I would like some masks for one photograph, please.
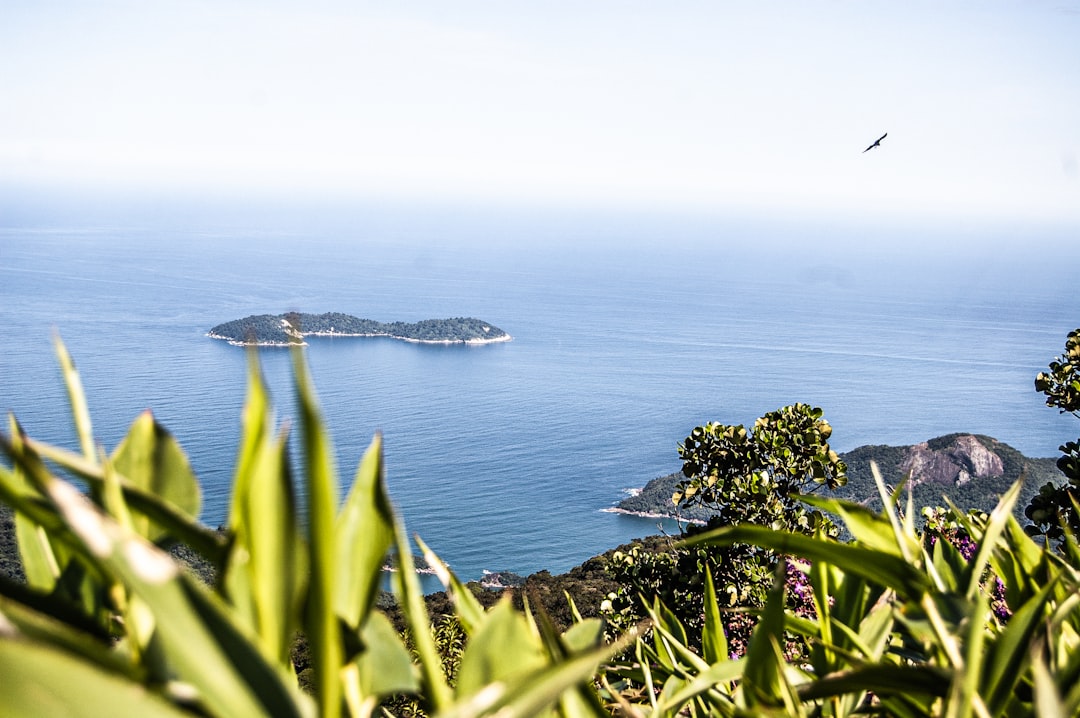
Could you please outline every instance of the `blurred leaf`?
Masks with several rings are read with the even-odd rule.
[[[15,516],[15,530],[18,547],[27,583],[36,589],[48,594],[53,591],[61,574],[60,561],[54,550],[48,534],[40,525],[27,518],[24,514],[17,512]]]
[[[919,596],[931,587],[929,579],[915,567],[900,557],[887,553],[858,546],[838,543],[752,525],[737,525],[724,527],[697,535],[682,542],[683,546],[710,545],[726,546],[736,543],[744,543],[772,549],[780,554],[793,555],[812,561],[824,561],[850,573],[883,586],[896,590],[905,596]]]
[[[463,718],[496,714],[500,718],[534,718],[553,705],[565,691],[577,685],[591,681],[601,663],[625,649],[636,637],[636,633],[630,633],[611,644],[574,655],[555,665],[542,665],[534,670],[505,681],[498,680],[469,695],[465,696],[452,707],[437,713],[438,718]]]
[[[113,638],[97,624],[87,619],[85,615],[74,610],[70,603],[58,601],[52,596],[38,594],[25,586],[0,576],[0,641],[16,638],[42,644],[48,644],[136,680],[141,679],[146,672],[113,648]]]
[[[820,509],[840,516],[853,538],[865,547],[902,557],[903,553],[897,542],[897,538],[892,525],[882,514],[872,511],[863,505],[843,500],[812,495],[802,495],[799,499]],[[910,551],[915,549],[911,541],[907,541]]]
[[[943,698],[947,696],[952,674],[943,668],[926,664],[911,666],[892,665],[880,663],[850,669],[829,675],[799,686],[797,692],[802,700],[811,700],[843,695],[848,693],[870,691],[880,696],[901,695],[922,695]]]
[[[166,533],[178,541],[187,545],[220,567],[224,559],[226,544],[224,537],[192,520],[192,516],[160,497],[134,486],[126,477],[121,475],[117,477],[129,509],[149,518]],[[86,481],[98,491],[103,486],[104,478],[101,466],[95,462],[90,462],[80,455],[26,437],[25,442],[28,449]]]
[[[594,647],[601,642],[604,632],[604,623],[598,618],[582,619],[570,626],[562,636],[564,642],[568,649],[574,652],[580,652]]]
[[[715,686],[729,684],[740,679],[745,668],[745,658],[734,660],[725,660],[711,665],[699,672],[675,691],[664,691],[659,698],[658,715],[678,715],[689,701],[700,696],[707,696],[708,703],[713,706],[719,715],[730,714],[734,704],[729,696],[715,690]]]
[[[479,691],[489,684],[525,674],[545,664],[544,652],[537,635],[530,628],[525,617],[514,609],[508,598],[504,598],[489,611],[484,622],[470,639],[463,654],[457,677],[457,693],[463,697]]]
[[[705,588],[703,608],[704,616],[702,635],[702,653],[706,663],[713,664],[729,659],[729,648],[720,611],[718,598],[711,570],[705,570]]]
[[[238,613],[257,636],[267,656],[283,667],[290,667],[289,652],[299,621],[303,584],[302,564],[305,557],[298,527],[294,493],[285,447],[285,437],[265,437],[257,444],[252,461],[244,464],[245,475],[237,478],[233,501],[232,531],[234,538],[231,546],[228,564],[222,584]]]
[[[1043,632],[1045,613],[1056,585],[1056,580],[1049,583],[1033,598],[1025,603],[1014,612],[1006,626],[988,647],[986,657],[983,663],[982,680],[983,690],[989,709],[996,714],[1005,708],[1015,688],[1025,673],[1030,656],[1029,649]]]
[[[338,676],[343,664],[342,648],[335,609],[337,557],[334,533],[337,479],[329,437],[318,410],[301,348],[292,348],[296,387],[304,447],[304,464],[307,468],[309,547],[309,587],[306,609],[306,629],[312,656],[315,681],[315,693],[319,698],[320,714],[327,717],[340,715],[341,709],[341,688]]]
[[[336,553],[336,613],[354,630],[358,629],[371,611],[380,588],[382,568],[388,551],[393,542],[394,513],[383,485],[382,441],[381,435],[376,435],[360,463],[349,494],[337,518],[335,529]]]
[[[111,457],[115,469],[127,479],[128,483],[171,504],[193,519],[198,516],[200,508],[200,488],[185,454],[173,437],[153,417],[149,411],[145,411],[132,424],[127,435]],[[153,541],[158,541],[168,533],[144,516],[136,520],[134,525],[139,534]]]
[[[785,664],[778,648],[784,639],[784,629],[785,583],[786,563],[782,560],[777,567],[773,584],[769,591],[764,608],[748,643],[746,653],[746,664],[743,676],[743,688],[748,706],[752,708],[763,702],[768,707],[783,704],[785,689],[784,669]]]
[[[436,647],[430,631],[430,622],[424,601],[424,596],[415,572],[411,548],[399,519],[395,524],[395,545],[397,560],[396,583],[399,602],[403,610],[418,659],[424,695],[436,713],[447,708],[453,703],[453,694],[443,674],[441,658]]]
[[[1071,714],[1067,712],[1049,669],[1040,653],[1039,646],[1031,646],[1031,659],[1034,688],[1034,699],[1036,714],[1041,718],[1070,718]]]
[[[366,696],[384,696],[397,693],[410,694],[418,692],[420,685],[410,653],[401,642],[401,638],[385,615],[374,611],[365,623],[361,639],[365,649],[356,659],[361,695]]]
[[[449,569],[446,565],[424,542],[417,538],[417,542],[422,552],[425,561],[435,574],[449,594],[454,603],[456,615],[466,633],[470,635],[476,631],[485,619],[485,612],[484,608],[468,588]]]
[[[140,537],[125,530],[66,483],[55,480],[48,488],[49,494],[73,532],[82,540],[94,559],[123,579],[129,590],[143,601],[157,619],[158,637],[180,679],[193,685],[198,691],[201,700],[215,713],[226,716],[253,715],[298,716],[299,712],[292,694],[279,673],[266,662],[250,638],[242,633],[219,602],[179,569],[170,556]]]
[[[58,334],[54,339],[54,346],[61,368],[68,394],[76,431],[83,455],[89,462],[97,462],[97,452],[93,436],[91,420],[80,377],[68,352]]]
[[[101,664],[69,653],[55,646],[4,636],[0,643],[0,673],[4,681],[2,713],[9,718],[39,718],[43,716],[138,716],[142,718],[178,718],[192,714],[171,705],[168,700],[113,670],[109,664]]]

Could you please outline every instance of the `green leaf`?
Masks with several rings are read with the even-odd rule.
[[[42,716],[138,716],[142,718],[175,718],[190,717],[191,713],[176,707],[160,695],[104,665],[67,652],[56,646],[4,636],[0,643],[0,674],[4,678],[3,701],[3,714],[11,718],[38,718]]]
[[[1022,481],[1017,481],[1003,494],[997,505],[991,513],[984,531],[979,542],[978,551],[972,563],[972,573],[967,591],[968,599],[973,599],[981,590],[981,580],[985,568],[989,563],[993,554],[997,549],[999,540],[1006,530],[1007,524],[1013,515],[1013,508],[1019,496],[1022,485]]]
[[[61,574],[61,564],[66,566],[67,556],[60,557],[54,549],[48,534],[44,528],[18,511],[15,515],[15,531],[20,557],[28,585],[44,593],[52,593]]]
[[[292,692],[283,681],[283,676],[267,663],[251,639],[233,622],[223,606],[177,566],[170,556],[134,533],[125,530],[66,483],[55,480],[47,490],[69,526],[103,567],[120,577],[129,591],[144,602],[156,619],[158,639],[178,677],[196,688],[202,701],[213,711],[222,715],[254,715],[299,716],[299,711]]]
[[[337,614],[354,630],[358,629],[370,613],[380,589],[382,567],[394,537],[394,514],[383,484],[382,441],[381,435],[376,435],[359,465],[351,490],[337,518],[335,529],[337,582],[335,603]]]
[[[479,601],[438,556],[421,540],[416,539],[425,561],[445,588],[454,603],[456,616],[467,635],[471,635],[478,629],[485,619],[485,610]]]
[[[710,705],[721,715],[727,714],[735,706],[727,692],[717,691],[715,687],[728,685],[741,678],[745,667],[745,658],[733,660],[725,660],[711,665],[696,674],[675,691],[664,690],[659,698],[657,715],[678,715],[691,700],[703,696]]]
[[[748,706],[752,708],[762,703],[769,707],[783,704],[784,684],[784,660],[778,653],[778,645],[783,641],[785,594],[785,561],[778,564],[772,587],[769,591],[765,606],[748,642],[746,653],[746,666],[744,672],[744,691]]]
[[[177,442],[153,417],[149,411],[145,411],[132,424],[127,435],[111,457],[114,468],[127,479],[128,483],[146,493],[154,495],[171,504],[192,519],[199,514],[201,497],[199,485],[185,454]],[[144,516],[136,520],[134,526],[140,534],[152,541],[158,541],[168,533]]]
[[[896,534],[890,521],[881,514],[874,512],[862,505],[847,501],[832,498],[810,495],[800,495],[799,499],[824,511],[839,515],[855,540],[865,547],[902,557],[903,552],[898,545]],[[909,546],[909,550],[915,550],[915,546]]]
[[[385,615],[374,611],[365,623],[361,638],[364,649],[355,662],[358,669],[359,692],[363,696],[384,696],[398,693],[407,694],[417,693],[420,685],[411,655],[401,641],[401,637]]]
[[[1034,685],[1034,701],[1037,715],[1041,718],[1068,718],[1071,714],[1067,712],[1049,668],[1039,653],[1037,646],[1031,648],[1032,656],[1031,660]]]
[[[591,681],[601,663],[625,649],[636,638],[636,634],[632,632],[609,645],[573,655],[553,665],[543,665],[512,680],[498,680],[469,695],[465,696],[454,705],[438,713],[439,718],[469,718],[485,715],[496,715],[500,718],[534,718],[550,707],[568,690]]]
[[[148,517],[167,534],[187,545],[219,566],[223,563],[226,549],[226,539],[218,533],[193,521],[190,514],[179,509],[170,502],[136,487],[122,475],[117,477],[125,502],[130,510]],[[25,437],[26,449],[45,458],[91,484],[99,492],[104,486],[103,468],[96,462],[90,462],[80,455]],[[12,458],[22,466],[26,457],[22,455]]]
[[[24,584],[15,582],[0,575],[0,641],[16,639],[49,645],[134,680],[143,680],[146,671],[114,648],[114,637],[97,624],[90,621],[67,601],[58,601],[55,596],[37,594]]]
[[[402,607],[418,659],[425,696],[437,713],[448,707],[453,703],[453,694],[443,674],[441,659],[430,631],[430,622],[421,588],[415,572],[411,548],[399,519],[395,524],[395,544],[397,559],[397,571],[395,576],[399,602]]]
[[[872,692],[880,696],[899,695],[921,695],[942,698],[947,696],[952,677],[951,672],[939,667],[928,664],[905,666],[878,663],[838,672],[799,686],[796,691],[802,700],[815,700],[853,693]]]
[[[752,525],[738,525],[723,527],[697,535],[681,543],[685,546],[707,545],[726,546],[738,543],[744,543],[771,549],[781,554],[800,556],[811,561],[824,561],[852,574],[885,587],[894,589],[906,597],[918,597],[930,588],[929,578],[906,561],[892,554],[863,547],[838,543]]]
[[[464,697],[479,691],[495,681],[505,681],[515,676],[523,675],[545,664],[543,648],[536,633],[532,631],[525,617],[514,609],[509,599],[505,597],[489,611],[484,622],[472,636],[463,654],[457,678],[457,694]]]
[[[579,652],[587,650],[599,645],[603,637],[604,629],[603,621],[597,618],[590,618],[577,621],[566,630],[562,637],[565,644],[570,651]]]
[[[711,568],[710,566],[704,571],[705,577],[705,587],[703,608],[704,612],[702,635],[702,651],[705,661],[710,664],[718,663],[729,659],[729,647],[725,633]]]
[[[300,622],[300,610],[304,585],[304,547],[299,532],[293,487],[285,447],[285,438],[264,436],[253,449],[252,461],[243,463],[244,476],[237,477],[230,528],[233,538],[222,584],[237,613],[257,636],[266,656],[284,668],[291,667],[289,653],[295,632]]]
[[[1030,655],[1029,648],[1043,630],[1045,615],[1058,582],[1056,578],[1047,583],[1036,596],[1027,601],[1014,612],[1006,626],[990,645],[983,665],[982,680],[983,691],[989,709],[996,714],[1005,708],[1015,688],[1024,675]]]
[[[67,389],[76,431],[84,457],[91,462],[96,462],[97,454],[90,416],[81,380],[72,360],[58,334],[54,339],[54,345]]]
[[[294,370],[304,449],[304,464],[307,468],[310,579],[308,595],[306,628],[312,655],[315,680],[315,693],[319,698],[320,715],[337,717],[341,711],[341,688],[338,676],[343,664],[343,657],[335,609],[337,556],[334,533],[337,479],[328,435],[317,407],[301,348],[293,347]]]

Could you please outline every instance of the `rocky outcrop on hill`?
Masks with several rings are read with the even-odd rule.
[[[995,478],[1005,475],[1004,462],[1000,456],[973,435],[956,435],[947,446],[935,450],[930,448],[929,441],[909,447],[899,467],[902,474],[908,476],[912,486],[927,483],[954,485],[962,485],[976,478]]]

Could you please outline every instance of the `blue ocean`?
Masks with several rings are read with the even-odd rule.
[[[923,230],[749,218],[733,219],[588,212],[493,212],[375,206],[337,216],[278,213],[220,216],[172,206],[124,220],[69,216],[0,219],[0,319],[6,339],[0,357],[0,408],[13,412],[32,436],[76,448],[52,341],[55,333],[65,341],[81,373],[100,442],[114,448],[138,413],[148,407],[185,447],[205,490],[203,519],[212,526],[224,521],[245,386],[245,350],[205,336],[211,326],[251,314],[338,311],[386,322],[475,315],[509,332],[514,341],[483,346],[416,345],[387,339],[311,339],[305,351],[335,445],[342,484],[347,484],[374,433],[384,434],[388,488],[410,531],[419,535],[466,580],[489,570],[560,572],[628,539],[657,532],[657,521],[607,512],[629,490],[680,468],[676,444],[703,422],[749,423],[764,412],[798,401],[822,407],[834,428],[833,447],[842,451],[866,444],[911,444],[957,430],[992,435],[1031,456],[1050,456],[1080,433],[1076,420],[1044,406],[1032,380],[1064,347],[1065,334],[1080,325],[1074,261],[1035,247],[1068,247],[1071,240],[1051,229]],[[294,416],[288,352],[267,347],[259,352],[280,423]]]

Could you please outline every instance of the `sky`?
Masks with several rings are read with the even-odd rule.
[[[795,210],[1056,222],[1080,227],[1080,0],[1018,0],[765,2],[498,0],[378,2],[204,0],[104,0],[93,2],[5,0],[0,11],[0,190],[245,193],[300,197],[393,197],[434,200],[757,211]],[[879,148],[862,151],[887,131]]]

